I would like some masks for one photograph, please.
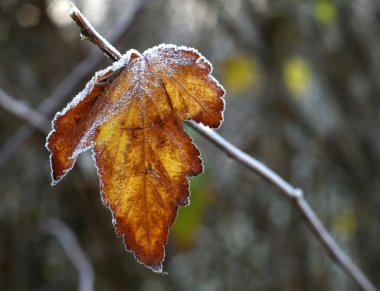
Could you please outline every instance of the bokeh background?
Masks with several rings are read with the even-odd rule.
[[[215,75],[227,89],[225,119],[218,132],[234,144],[265,163],[293,184],[303,189],[309,202],[333,236],[376,285],[380,285],[380,2],[376,0],[290,0],[282,1],[260,0],[112,0],[83,0],[75,2],[104,36],[109,37],[122,52],[132,48],[142,51],[160,43],[173,43],[197,48],[213,63]],[[136,262],[131,253],[125,252],[121,239],[116,237],[111,221],[111,212],[101,204],[98,182],[91,157],[84,153],[71,173],[55,187],[50,186],[48,153],[44,146],[46,134],[37,130],[25,139],[30,130],[21,119],[0,106],[0,290],[19,291],[78,290],[79,275],[74,263],[82,256],[61,241],[70,244],[72,234],[91,264],[82,267],[95,273],[95,290],[196,290],[203,291],[226,290],[357,290],[356,284],[331,261],[289,203],[274,188],[240,166],[193,131],[189,130],[201,150],[206,173],[191,179],[191,205],[180,210],[178,219],[171,231],[164,268],[169,276],[156,275]],[[15,99],[43,112],[49,119],[80,91],[95,71],[110,64],[109,60],[89,42],[80,41],[79,31],[68,16],[68,2],[64,0],[0,0],[0,88]]]

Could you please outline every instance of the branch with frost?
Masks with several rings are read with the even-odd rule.
[[[115,61],[121,58],[121,54],[116,48],[109,44],[92,26],[88,20],[84,17],[76,6],[72,3],[70,3],[70,16],[80,28],[81,32],[82,40],[88,40],[92,42],[102,50],[111,60]]]

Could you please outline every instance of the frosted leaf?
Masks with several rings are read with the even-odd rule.
[[[77,95],[53,121],[53,130],[48,137],[47,146],[50,153],[53,181],[54,185],[72,168],[79,154],[91,148],[100,181],[103,203],[112,210],[114,224],[117,234],[122,236],[127,250],[133,252],[137,260],[155,272],[162,273],[162,263],[165,255],[164,246],[168,237],[169,226],[174,222],[178,208],[189,203],[188,181],[186,177],[200,174],[203,169],[199,151],[184,130],[182,122],[190,119],[214,128],[219,127],[223,119],[224,99],[224,90],[211,75],[212,68],[210,63],[194,49],[172,45],[159,45],[141,54],[134,50],[130,50],[111,66],[96,73],[82,92]]]

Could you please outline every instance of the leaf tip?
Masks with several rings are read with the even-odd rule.
[[[160,264],[154,265],[146,265],[149,269],[158,274],[163,275],[168,275],[168,273],[164,271],[163,272],[163,267],[161,263]]]
[[[51,182],[51,186],[55,186],[59,181],[59,179],[55,179],[53,178]]]
[[[59,176],[55,175],[54,172],[53,167],[51,171],[52,172],[51,177],[52,181],[51,179],[51,186],[55,186],[64,176],[67,173],[62,174],[64,175]]]

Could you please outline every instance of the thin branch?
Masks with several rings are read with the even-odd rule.
[[[121,58],[122,55],[120,53],[116,48],[111,45],[94,29],[90,23],[73,3],[70,3],[71,7],[70,14],[71,17],[80,28],[81,32],[82,40],[88,40],[92,42],[102,50],[111,60],[115,61]]]
[[[365,275],[342,250],[337,244],[316,215],[304,198],[302,190],[294,187],[266,166],[252,157],[242,151],[230,143],[214,131],[208,128],[191,121],[188,121],[190,125],[232,158],[273,185],[280,190],[302,216],[315,235],[332,259],[346,271],[363,290],[370,291],[376,291],[375,287]],[[81,23],[89,24],[88,21],[81,13],[75,16],[84,18],[76,23],[81,27],[81,31],[94,30],[89,34],[94,35],[99,35],[90,24],[82,28]],[[109,56],[114,55],[114,47],[102,38],[102,47],[99,47]],[[90,39],[93,43],[97,44],[97,41]]]
[[[75,89],[83,80],[85,78],[95,70],[97,65],[102,61],[103,55],[99,53],[98,49],[94,48],[89,55],[70,72],[67,76],[56,88],[50,96],[49,96],[38,106],[37,111],[48,117],[53,114],[68,96],[70,96]],[[34,132],[35,128],[31,127],[30,124],[24,124],[20,129],[9,138],[5,144],[0,147],[0,167],[2,167],[18,150]],[[113,43],[118,43],[128,31],[133,23],[138,17],[150,0],[142,0],[136,1],[136,5],[130,8],[131,12],[112,29],[112,32],[109,38]]]
[[[311,229],[319,241],[333,260],[345,270],[363,290],[370,291],[375,291],[377,290],[371,282],[365,275],[347,255],[343,251],[337,244],[304,198],[303,190],[294,187],[262,163],[247,154],[230,143],[214,131],[209,128],[189,120],[188,124],[223,151],[230,157],[273,185],[291,202],[293,206],[301,215],[304,220]]]
[[[42,115],[31,108],[25,104],[11,97],[0,88],[0,106],[7,110],[13,114],[29,123],[41,131],[46,134],[49,133],[50,129],[49,121]]]
[[[72,230],[66,224],[59,220],[53,218],[49,218],[40,225],[41,230],[55,237],[62,247],[66,255],[69,259],[77,271],[79,276],[78,283],[78,291],[94,291],[94,282],[95,276],[93,267],[89,259],[85,253],[82,249],[78,240],[76,236]]]

